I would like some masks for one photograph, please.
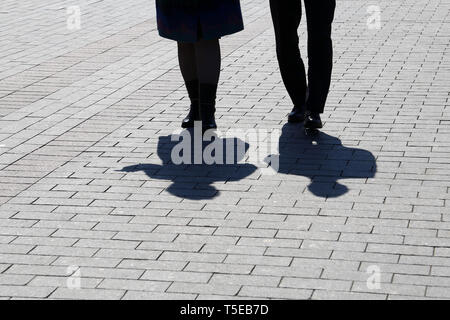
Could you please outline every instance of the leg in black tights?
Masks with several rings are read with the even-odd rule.
[[[215,119],[215,110],[217,89],[220,76],[221,58],[219,40],[201,40],[195,44],[196,49],[197,69],[197,73],[199,78],[200,108],[203,130],[214,129],[217,127]]]
[[[186,118],[183,119],[182,124],[182,128],[190,128],[194,126],[194,122],[201,119],[200,113],[199,94],[199,84],[197,72],[196,56],[195,51],[195,45],[192,43],[184,43],[178,42],[178,55],[180,68],[191,103],[189,113]]]
[[[221,54],[219,40],[217,39],[215,40],[201,40],[195,43],[196,61],[198,78],[200,83],[209,84],[213,84],[217,85],[219,81],[221,64]]]
[[[195,43],[188,43],[178,42],[178,56],[180,68],[183,78],[185,82],[194,81],[198,81],[196,60]]]
[[[219,40],[201,40],[195,43],[178,43],[180,68],[188,90],[192,103],[194,98],[197,97],[197,101],[200,100],[200,118],[202,119],[204,127],[215,127],[214,115],[215,109],[215,103],[218,83],[220,75],[221,59]],[[191,111],[187,118],[183,122],[183,127],[191,127],[196,119],[193,116],[196,110],[191,107]]]
[[[221,56],[219,40],[203,40],[193,43],[186,43],[178,42],[178,53],[180,68],[185,82],[196,80],[201,83],[216,84],[218,83],[220,75],[221,61]]]

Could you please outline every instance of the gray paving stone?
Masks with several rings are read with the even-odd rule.
[[[194,262],[190,262],[184,269],[184,271],[190,271],[210,273],[221,274],[250,274],[254,268],[254,265],[232,264],[210,263]]]
[[[147,281],[141,278],[140,280],[116,279],[106,279],[101,282],[98,286],[98,288],[107,289],[126,290],[130,290],[150,292],[154,291],[157,292],[163,292],[169,287],[170,283],[161,281]]]
[[[237,264],[250,264],[268,266],[286,266],[290,265],[292,261],[292,257],[274,257],[264,256],[244,255],[246,256],[238,255],[228,255],[224,262],[228,264],[228,263]]]
[[[17,286],[13,285],[13,286],[0,285],[0,296],[4,297],[27,298],[35,298],[33,299],[42,298],[40,299],[49,297],[51,293],[55,290],[55,288],[47,287],[39,287],[21,286]]]
[[[150,259],[148,260],[156,259],[161,253],[161,251],[146,250],[142,249],[143,250],[123,249],[99,249],[95,255],[95,259],[108,261],[110,260],[133,259]]]
[[[78,289],[60,288],[53,292],[50,297],[52,299],[60,299],[81,300],[79,299],[86,300],[108,300],[115,299],[113,300],[121,299],[125,293],[125,290],[98,289],[92,289],[86,288]]]
[[[237,285],[211,284],[196,284],[190,283],[174,282],[169,288],[166,292],[173,293],[195,293],[202,294],[229,295],[233,296],[237,294],[241,286]]]
[[[139,245],[139,241],[133,241],[111,240],[107,240],[87,239],[80,239],[75,245],[76,247],[89,248],[96,248],[119,249],[134,249]]]
[[[285,277],[281,282],[280,287],[296,288],[303,289],[317,289],[332,290],[349,291],[351,285],[351,281],[332,280],[297,278]]]
[[[234,245],[223,245],[211,244],[207,244],[202,247],[201,252],[210,253],[218,253],[237,254],[241,254],[243,255],[248,254],[259,255],[257,254],[263,255],[267,248],[263,247],[248,246]]]
[[[394,278],[393,283],[413,284],[418,285],[422,285],[438,287],[442,286],[443,287],[448,287],[449,281],[449,279],[445,277],[434,277],[419,275],[395,275]]]
[[[86,248],[65,247],[45,246],[36,246],[30,253],[30,255],[53,255],[57,256],[80,257],[90,257],[94,255],[97,250],[96,249]]]
[[[95,267],[102,267],[111,268],[115,267],[120,263],[122,259],[101,258],[95,257],[71,257],[73,256],[67,257],[61,256],[51,264],[57,266],[62,266]]]
[[[135,269],[112,268],[92,267],[80,267],[80,272],[82,277],[95,278],[123,279],[136,280],[140,278],[144,272],[143,270]]]
[[[284,288],[264,288],[260,286],[254,287],[256,286],[247,286],[243,285],[245,286],[239,291],[239,296],[246,297],[255,298],[259,298],[266,299],[264,298],[281,299],[292,299],[294,300],[307,299],[311,298],[313,291],[311,290],[294,289]]]
[[[252,298],[246,297],[229,296],[223,295],[205,294],[201,294],[197,296],[196,300],[204,301],[202,300],[211,301],[219,300],[232,301],[240,301],[238,300],[247,301],[251,299]],[[255,297],[253,297],[253,299],[258,299]]]
[[[425,292],[426,286],[416,285],[394,284],[384,283],[380,284],[380,289],[371,289],[367,287],[367,282],[354,282],[352,287],[352,291],[358,292],[377,293],[387,294],[394,295],[418,296],[425,296]]]
[[[428,287],[427,290],[426,295],[427,297],[440,298],[448,299],[450,297],[450,293],[448,289],[449,288],[439,287]]]
[[[292,262],[291,266],[297,268],[312,268],[335,269],[340,270],[344,269],[348,271],[353,270],[357,270],[360,263],[359,261],[355,261],[333,260],[328,259],[306,258],[294,258],[293,262]]]
[[[393,254],[416,255],[433,255],[433,249],[429,247],[416,245],[418,246],[401,245],[385,244],[369,244],[366,251],[372,252],[389,253]]]
[[[33,256],[20,254],[0,254],[0,260],[3,263],[17,264],[17,265],[21,264],[34,265],[48,265],[56,259],[56,257],[54,256],[37,255]]]
[[[200,253],[168,252],[164,252],[159,258],[159,260],[164,261],[184,261],[207,262],[217,262],[215,263],[223,262],[226,256],[225,254]]]
[[[193,300],[196,298],[196,294],[188,294],[166,293],[154,292],[142,291],[134,291],[128,290],[122,299],[127,300]]]
[[[23,286],[28,284],[33,277],[34,276],[26,275],[18,275],[4,274],[0,274],[0,285],[12,285]]]
[[[28,286],[35,287],[51,287],[55,288],[56,287],[63,288],[68,286],[68,282],[69,278],[68,275],[64,276],[49,276],[37,276],[32,279],[28,284]],[[102,280],[97,278],[85,278],[81,277],[79,282],[80,288],[87,289],[93,289],[97,287]]]
[[[176,281],[180,282],[181,281],[185,282],[202,283],[207,283],[213,274],[209,273],[187,272],[173,271],[151,270],[147,270],[140,279],[151,280],[156,281],[156,280],[173,282]]]
[[[26,254],[30,252],[34,247],[29,245],[11,244],[0,244],[0,253],[4,253],[9,254],[7,253],[16,254]]]
[[[362,262],[360,266],[360,270],[367,272],[368,268],[375,265],[379,268],[382,273],[386,272],[389,273],[403,274],[422,275],[430,275],[430,266],[418,265],[412,265],[396,263],[394,264],[377,263],[369,262]]]
[[[315,290],[312,296],[312,299],[321,300],[387,300],[387,294],[367,293],[343,292],[342,291],[320,290]]]
[[[142,260],[124,259],[119,265],[120,268],[136,269],[147,270],[152,270],[179,271],[183,270],[186,266],[188,262],[172,261],[160,261],[146,260]]]
[[[361,261],[365,262],[368,261],[374,263],[396,263],[399,259],[399,255],[393,254],[383,254],[364,252],[338,251],[333,251],[331,257],[332,259],[352,261]]]
[[[373,273],[368,273],[367,269],[363,271],[342,271],[340,272],[336,270],[326,270],[322,273],[321,278],[325,279],[338,280],[342,280],[363,281],[367,281],[372,274]],[[393,273],[381,272],[380,276],[379,281],[383,283],[392,283]]]
[[[217,235],[233,236],[252,237],[272,237],[275,235],[276,231],[277,230],[258,229],[236,228],[232,228],[218,227],[214,234]]]
[[[121,245],[128,247],[125,242],[132,243],[141,243],[144,241],[155,241],[172,242],[177,236],[177,234],[171,234],[167,233],[163,234],[159,233],[139,232],[132,232],[126,231],[128,232],[118,232],[114,237],[114,241]],[[120,241],[124,239],[126,241]],[[131,244],[129,247],[131,248]]]
[[[245,275],[232,275],[214,274],[209,282],[210,284],[239,285],[261,286],[264,287],[277,287],[281,280],[281,277],[267,276]]]

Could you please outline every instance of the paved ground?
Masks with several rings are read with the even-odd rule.
[[[338,1],[334,34],[336,67],[326,115],[326,131],[314,142],[304,137],[299,126],[284,126],[290,106],[278,72],[267,0],[242,0],[247,31],[223,40],[223,71],[219,107],[219,124],[222,129],[280,129],[280,173],[268,176],[246,166],[172,166],[165,161],[171,145],[166,136],[178,128],[187,106],[173,43],[157,37],[152,0],[25,1],[2,0],[0,9],[0,296],[4,298],[180,298],[195,299],[218,298],[365,298],[384,299],[415,298],[450,298],[450,94],[449,0]],[[67,29],[67,6],[81,6],[81,30]],[[381,29],[374,29],[367,24],[369,5],[378,5],[381,11]]]

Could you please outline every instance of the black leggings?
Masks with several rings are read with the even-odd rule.
[[[306,108],[311,111],[323,113],[330,86],[333,62],[333,53],[331,35],[336,4],[336,0],[304,0],[306,11],[308,30],[308,56],[309,60],[308,81],[309,96],[306,102]],[[270,0],[273,21],[276,35],[277,53],[282,77],[288,92],[295,106],[300,108],[305,105],[307,86],[305,67],[300,54],[299,45],[298,29],[302,15],[302,9],[301,0]]]
[[[203,40],[193,43],[186,43],[178,42],[178,53],[180,68],[185,82],[188,82],[196,80],[202,84],[216,84],[219,82],[221,63],[221,56],[219,40]]]

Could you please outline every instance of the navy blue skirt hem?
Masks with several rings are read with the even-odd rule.
[[[163,37],[169,39],[182,42],[195,42],[201,39],[210,40],[219,38],[242,31],[244,28],[240,4],[240,0],[156,0],[157,18],[159,34]]]
[[[234,34],[244,30],[244,26],[240,28],[235,29],[237,30],[232,30],[225,32],[213,34],[204,33],[204,31],[200,37],[195,37],[184,35],[170,33],[166,33],[162,30],[158,30],[159,35],[163,38],[176,41],[179,42],[192,43],[196,42],[200,40],[213,40],[222,38],[222,37]]]

